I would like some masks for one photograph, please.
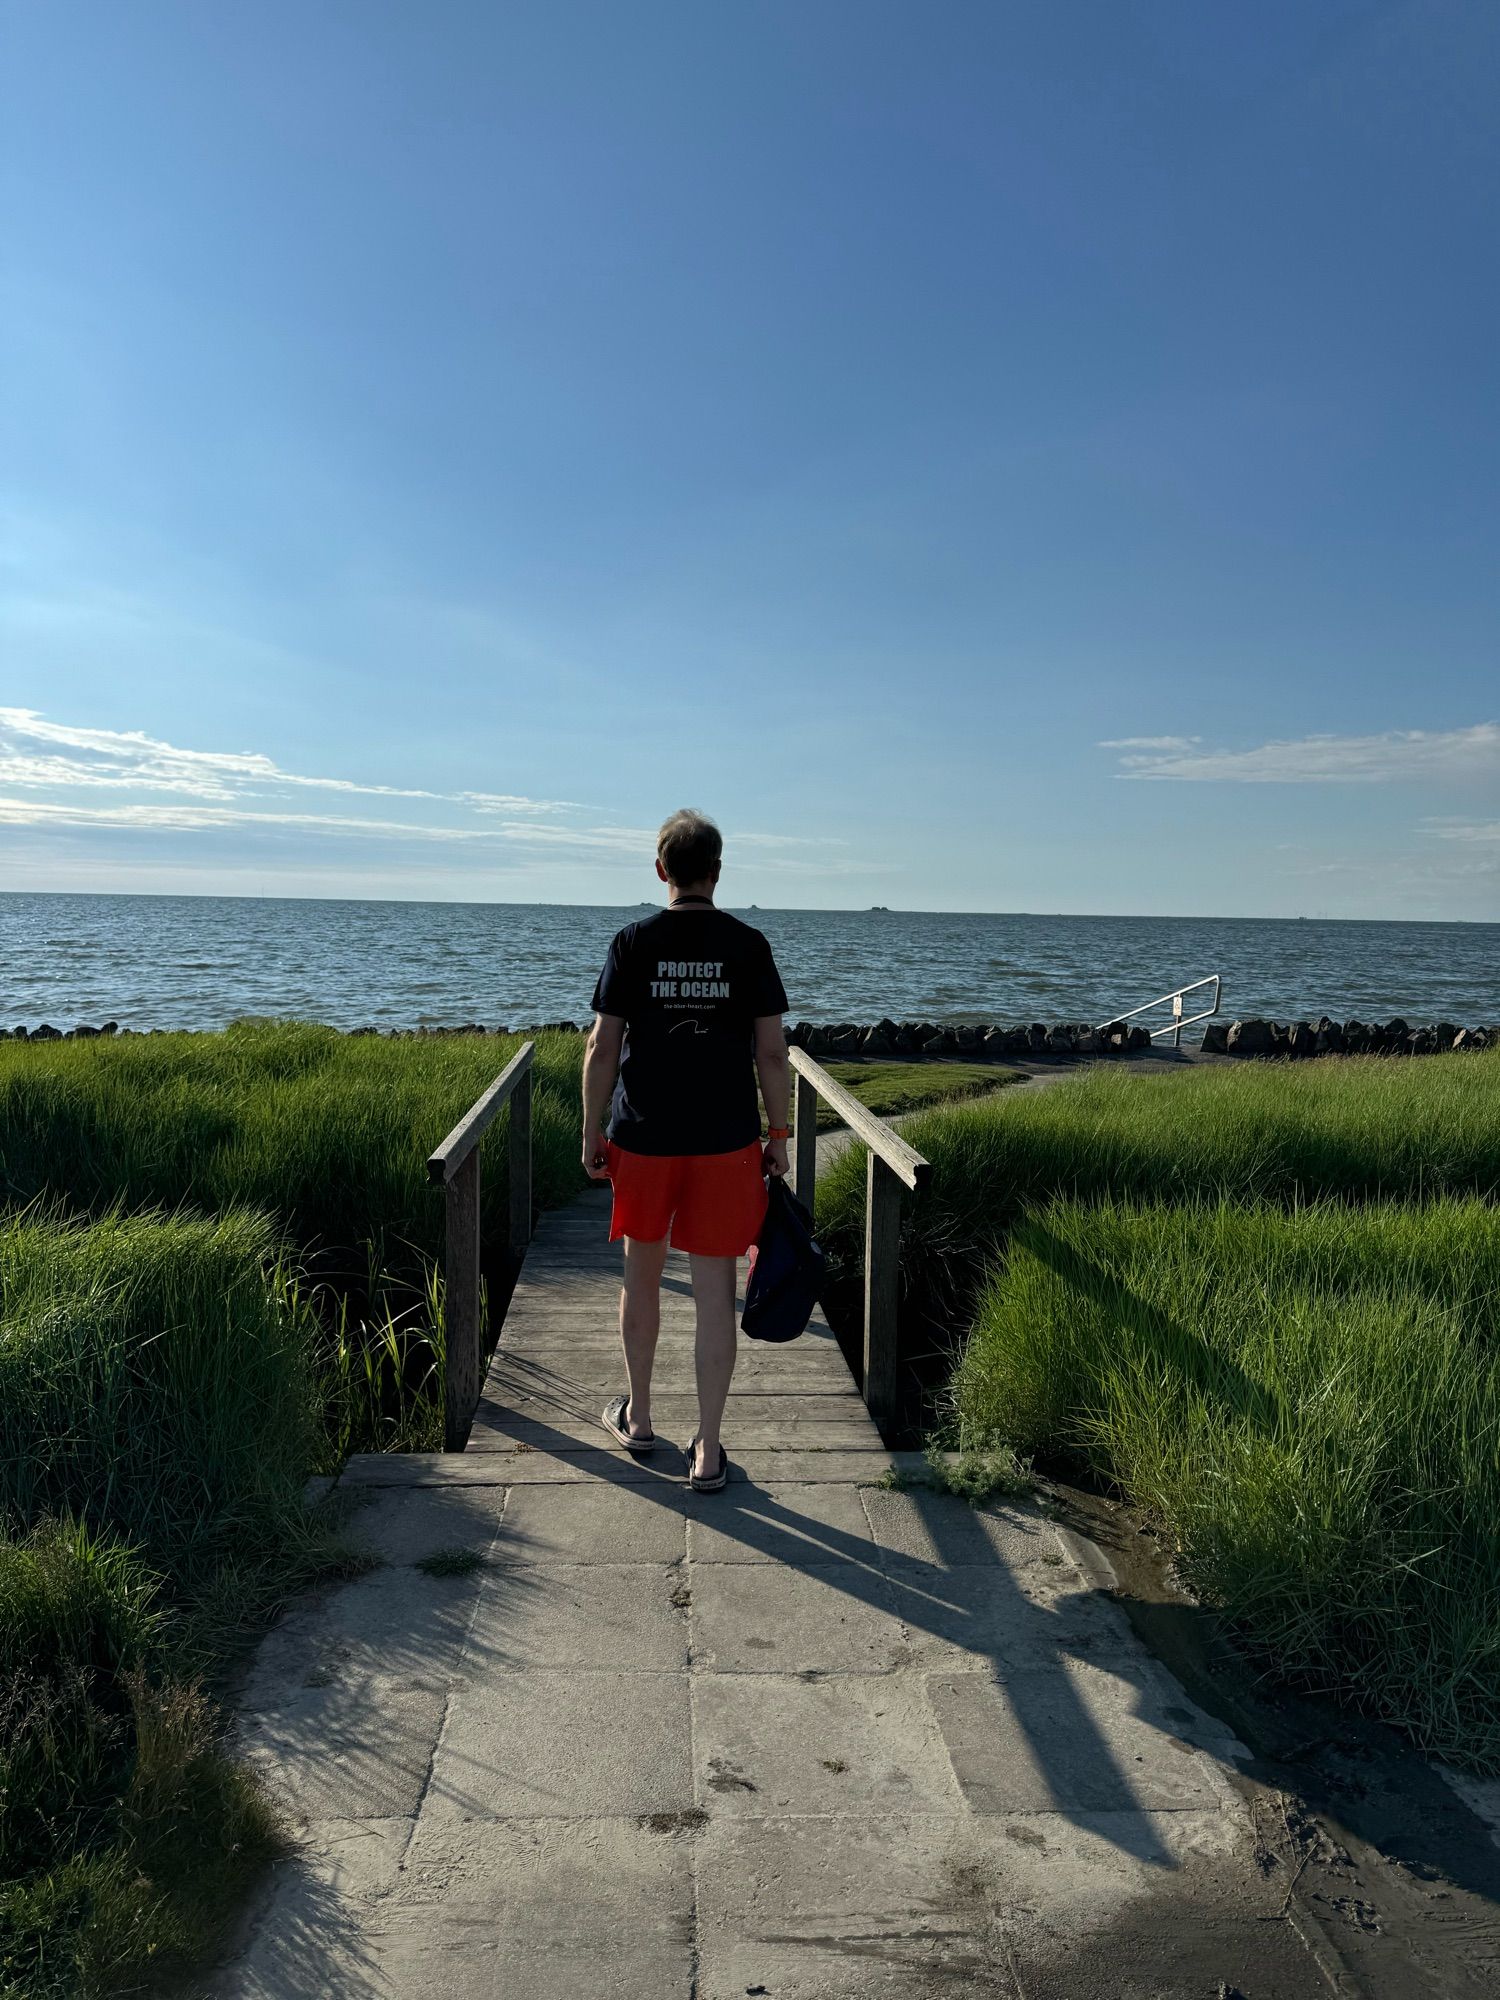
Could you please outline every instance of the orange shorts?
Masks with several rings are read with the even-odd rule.
[[[658,1242],[669,1235],[675,1249],[704,1256],[742,1256],[756,1240],[766,1213],[767,1197],[762,1171],[763,1145],[758,1141],[736,1151],[716,1154],[663,1156],[634,1153],[610,1143],[605,1147],[613,1193],[610,1241],[626,1236],[645,1242]]]

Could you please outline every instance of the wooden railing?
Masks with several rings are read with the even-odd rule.
[[[531,1232],[532,1149],[531,1144],[534,1043],[528,1040],[428,1159],[429,1177],[445,1189],[444,1279],[446,1303],[445,1452],[462,1451],[483,1386],[481,1286],[480,1143],[486,1129],[509,1102],[509,1162],[508,1247],[515,1257],[524,1252]]]
[[[867,1146],[863,1324],[863,1395],[874,1421],[884,1432],[893,1429],[901,1418],[900,1363],[898,1323],[900,1232],[903,1189],[916,1190],[930,1178],[930,1164],[801,1049],[791,1048],[788,1055],[795,1074],[793,1181],[798,1198],[812,1210],[816,1179],[817,1101],[820,1097]]]

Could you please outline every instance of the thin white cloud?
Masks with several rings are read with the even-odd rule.
[[[568,802],[529,799],[519,795],[447,794],[421,788],[364,783],[344,778],[309,775],[285,770],[263,753],[248,751],[211,752],[185,749],[138,731],[118,731],[52,722],[33,709],[0,706],[0,783],[32,789],[98,789],[151,791],[207,800],[230,800],[286,788],[319,790],[342,794],[472,804],[476,809],[547,813],[568,809]]]
[[[1188,751],[1203,740],[1198,736],[1185,736],[1164,735],[1160,736],[1141,736],[1102,740],[1098,748],[1132,751],[1179,752]]]
[[[472,806],[475,810],[486,813],[513,813],[518,812],[544,814],[586,809],[574,801],[536,800],[519,795],[499,794],[477,791],[463,791],[453,796],[457,802]]]
[[[1278,784],[1369,783],[1467,778],[1500,772],[1500,723],[1488,722],[1450,731],[1392,731],[1362,736],[1320,735],[1270,742],[1244,750],[1200,750],[1193,739],[1171,747],[1126,749],[1126,740],[1100,746],[1120,751],[1118,776],[1134,780]]]
[[[139,731],[122,731],[53,722],[34,709],[0,706],[0,826],[85,829],[192,835],[225,830],[292,830],[309,835],[461,845],[479,853],[512,849],[562,859],[569,856],[640,863],[654,852],[656,829],[609,824],[597,809],[576,802],[485,791],[446,792],[289,772],[259,751],[191,751]],[[733,834],[732,846],[756,850],[762,867],[856,873],[827,852],[843,843],[775,833]],[[412,816],[400,819],[301,809],[300,796],[309,792],[418,802]]]
[[[326,814],[259,811],[236,807],[194,803],[164,804],[139,803],[91,806],[76,803],[0,797],[0,824],[190,831],[242,826],[290,827],[308,830],[458,841],[496,838],[500,830],[486,827],[454,827]]]
[[[1435,818],[1422,821],[1422,832],[1441,839],[1478,845],[1500,845],[1500,820],[1484,821],[1455,818]]]

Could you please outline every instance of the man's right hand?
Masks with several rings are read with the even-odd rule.
[[[762,1170],[764,1175],[777,1179],[787,1178],[789,1172],[788,1142],[782,1139],[766,1140],[762,1158]]]
[[[582,1166],[592,1180],[609,1180],[608,1157],[605,1142],[602,1135],[585,1133],[582,1150]]]

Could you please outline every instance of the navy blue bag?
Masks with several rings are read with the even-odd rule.
[[[811,1215],[779,1177],[769,1184],[767,1211],[757,1242],[750,1254],[750,1270],[740,1327],[749,1338],[784,1343],[798,1337],[805,1329],[818,1302],[825,1275],[825,1257],[815,1238]]]

